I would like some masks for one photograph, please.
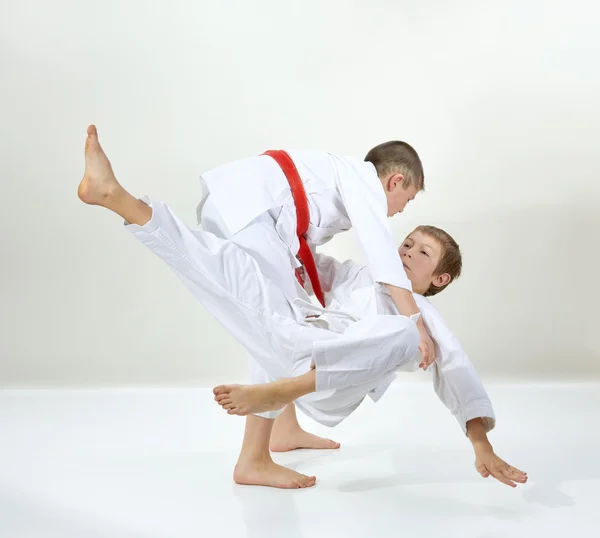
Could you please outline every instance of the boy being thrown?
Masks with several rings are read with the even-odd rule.
[[[491,476],[510,486],[527,482],[527,474],[511,466],[496,455],[486,435],[495,427],[495,415],[489,398],[471,362],[459,342],[446,325],[440,314],[426,297],[439,293],[461,274],[462,258],[459,247],[451,236],[441,229],[431,226],[419,226],[405,240],[398,252],[413,286],[414,296],[425,324],[436,344],[436,361],[433,368],[434,389],[440,399],[452,413],[473,445],[476,469],[485,478]],[[379,349],[353,356],[350,361],[321,359],[316,365],[308,359],[298,359],[292,378],[275,380],[254,366],[253,378],[271,382],[254,385],[225,385],[214,388],[215,400],[231,415],[242,415],[262,412],[262,416],[268,418],[266,411],[287,406],[285,413],[293,412],[295,406],[308,416],[326,426],[335,426],[354,411],[368,394],[376,402],[394,380],[396,370],[415,370],[415,358],[411,360],[410,352],[390,363],[391,372],[363,384],[343,384],[343,377],[349,373],[369,372],[373,363],[388,355],[394,343],[380,342]],[[321,282],[330,310],[313,322],[327,330],[343,333],[351,329],[356,320],[371,318],[374,330],[387,317],[399,314],[384,286],[373,284],[368,267],[347,261],[342,264],[330,257],[318,254],[317,261]],[[327,390],[328,381],[342,377],[335,390]],[[244,441],[246,445],[254,441],[256,451],[262,443],[255,437]],[[252,446],[245,446],[247,452]]]

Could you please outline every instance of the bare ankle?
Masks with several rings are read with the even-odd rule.
[[[296,420],[284,420],[280,421],[276,420],[273,429],[272,433],[272,437],[279,437],[296,432],[303,430],[299,424]]]
[[[235,471],[243,471],[247,469],[254,468],[262,468],[274,463],[270,455],[270,451],[265,454],[255,455],[240,455],[236,463],[235,467]]]
[[[111,185],[104,194],[106,200],[110,202],[115,205],[119,205],[123,203],[130,195],[119,183],[115,182],[115,184]]]

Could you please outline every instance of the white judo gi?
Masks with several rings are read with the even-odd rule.
[[[184,225],[165,204],[146,198],[141,199],[154,209],[151,220],[144,226],[126,225],[134,236],[168,264],[195,296],[249,352],[263,381],[300,375],[316,367],[316,393],[297,400],[297,405],[305,414],[328,426],[335,426],[358,407],[367,394],[374,400],[379,399],[393,379],[393,373],[414,361],[418,351],[419,336],[415,320],[400,315],[383,285],[374,285],[369,268],[348,263],[340,264],[329,257],[317,256],[324,291],[329,294],[334,308],[323,309],[299,298],[290,297],[264,275],[256,259],[232,240],[221,238],[205,230],[193,230]],[[437,366],[436,391],[465,429],[467,419],[487,416],[488,428],[493,427],[494,416],[488,398],[464,352],[434,315],[425,316],[425,321],[430,321],[433,340],[447,342],[446,347],[436,350],[442,362]],[[427,313],[429,303],[419,300]],[[321,315],[317,318],[306,318],[316,313]]]
[[[299,243],[297,236],[297,214],[290,186],[280,166],[270,156],[255,156],[225,164],[201,175],[203,197],[197,208],[198,223],[207,231],[222,239],[229,239],[252,256],[263,274],[289,299],[298,298],[311,302],[306,292],[297,282],[295,271],[301,265],[297,258]],[[322,151],[287,151],[297,169],[305,190],[310,218],[305,238],[314,253],[316,246],[326,243],[336,234],[353,228],[374,282],[381,282],[412,291],[412,287],[399,258],[387,218],[387,199],[373,164],[353,157],[343,157]],[[254,357],[251,351],[248,357],[251,383],[267,382],[272,380],[264,367],[265,357]],[[260,414],[267,418],[274,418],[279,412]],[[283,307],[282,316],[288,315]]]
[[[398,365],[414,356],[419,346],[419,334],[414,320],[403,316],[372,316],[359,320],[349,317],[354,322],[342,333],[325,329],[320,325],[306,319],[317,307],[311,303],[287,295],[263,274],[255,258],[231,240],[220,238],[207,231],[190,229],[177,218],[166,204],[144,197],[143,201],[153,208],[152,219],[143,226],[132,224],[126,226],[134,236],[168,264],[207,310],[245,347],[262,369],[275,379],[294,376],[308,372],[312,364],[317,366],[316,384],[318,390],[334,390],[352,385],[373,386],[382,376],[395,370]],[[336,321],[349,316],[335,312]],[[357,359],[363,356],[372,358],[368,363]]]
[[[289,183],[279,165],[270,156],[255,156],[226,164],[203,174],[201,178],[205,193],[197,209],[198,221],[204,229],[221,238],[230,239],[253,256],[264,274],[288,296],[306,298],[304,291],[297,283],[294,271],[300,264],[296,257],[299,246],[296,230],[297,223],[296,210]],[[306,193],[310,216],[310,224],[305,237],[311,248],[326,243],[336,234],[353,228],[374,282],[381,282],[412,291],[412,287],[399,258],[387,217],[387,199],[373,164],[353,157],[342,157],[322,151],[289,151],[303,184]]]
[[[430,367],[435,392],[441,401],[450,411],[466,434],[468,420],[482,418],[488,432],[495,427],[495,414],[489,397],[472,363],[459,341],[446,325],[440,313],[425,296],[413,294],[421,315],[435,346],[436,360]],[[359,319],[372,319],[376,315],[400,316],[398,311],[386,288],[379,284],[373,284],[368,267],[348,260],[343,263],[322,254],[316,254],[315,258],[328,310],[317,323],[326,322],[330,328],[340,330],[349,325],[349,316]],[[305,414],[322,424],[334,426],[356,409],[367,395],[374,401],[378,401],[395,379],[397,371],[417,371],[421,358],[418,351],[411,360],[403,361],[395,371],[381,377],[368,392],[364,392],[365,386],[348,387],[338,390],[333,394],[310,394],[296,400],[295,404]],[[358,360],[366,366],[372,358],[364,356]],[[259,378],[261,373],[255,372],[254,377]],[[345,313],[338,318],[335,312]],[[258,368],[255,363],[251,365],[254,369]]]

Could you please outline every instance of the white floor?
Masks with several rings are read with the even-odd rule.
[[[304,427],[342,442],[342,449],[332,452],[301,451],[273,456],[278,462],[318,477],[315,489],[288,491],[234,485],[231,476],[243,430],[243,418],[226,416],[212,401],[209,390],[0,391],[0,538],[200,538],[212,536],[293,538],[382,537],[503,537],[600,536],[600,385],[487,385],[498,415],[497,429],[490,438],[500,456],[529,473],[530,483],[515,490],[475,473],[470,444],[427,384],[396,384],[377,405],[367,401],[356,414],[334,430],[318,427],[301,417]]]

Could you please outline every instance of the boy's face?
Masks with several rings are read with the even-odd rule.
[[[398,213],[402,213],[408,202],[414,199],[418,192],[417,188],[412,185],[406,188],[403,187],[404,176],[401,174],[391,174],[386,180],[382,181],[387,200],[388,210],[388,217],[391,217]]]
[[[437,276],[435,272],[442,255],[442,247],[436,239],[419,231],[415,231],[406,238],[399,250],[400,256],[407,275],[412,284],[414,293],[424,294],[430,288],[431,284],[440,287],[446,284],[450,281],[450,276],[446,273]]]

